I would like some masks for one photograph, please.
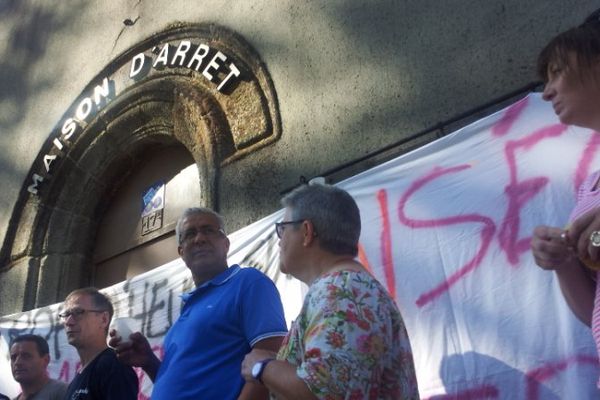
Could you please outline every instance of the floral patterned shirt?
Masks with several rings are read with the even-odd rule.
[[[380,283],[366,271],[337,271],[320,276],[313,282],[305,298],[301,312],[286,337],[277,357],[297,366],[297,374],[308,386],[312,393],[320,399],[394,399],[419,399],[411,350],[406,330],[400,314],[394,302]]]

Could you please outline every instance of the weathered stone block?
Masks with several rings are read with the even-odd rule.
[[[0,315],[6,315],[22,311],[25,309],[27,290],[27,283],[31,268],[31,264],[38,261],[29,257],[24,257],[14,263],[8,268],[0,273]]]
[[[39,276],[40,284],[37,289],[36,307],[39,307],[63,301],[67,294],[74,289],[87,286],[91,275],[91,268],[88,268],[87,258],[80,254],[53,254],[42,258]]]

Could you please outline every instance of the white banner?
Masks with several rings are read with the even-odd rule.
[[[536,93],[508,108],[441,139],[341,183],[359,202],[363,226],[359,258],[389,290],[396,300],[403,315],[411,341],[421,397],[425,399],[509,399],[514,400],[591,399],[600,397],[595,385],[599,372],[598,358],[589,330],[572,315],[563,299],[553,274],[543,271],[534,265],[529,246],[531,232],[537,224],[563,226],[574,203],[576,189],[588,173],[600,167],[597,155],[600,141],[592,132],[559,124],[551,109]],[[133,316],[160,356],[163,335],[177,317],[180,309],[179,293],[192,287],[190,273],[179,259],[104,291],[113,299],[117,316]],[[16,334],[33,332],[44,335],[50,343],[52,362],[49,368],[51,376],[68,381],[74,377],[79,357],[67,343],[57,316],[59,304],[0,318],[0,391],[15,396],[19,387],[11,378],[7,345]],[[230,263],[257,266],[275,281],[281,293],[288,322],[298,313],[306,288],[295,280],[278,273],[278,246],[272,224],[283,216],[280,211],[231,235]],[[152,392],[149,380],[140,372],[143,400]]]

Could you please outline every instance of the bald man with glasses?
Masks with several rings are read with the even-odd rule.
[[[225,232],[222,217],[212,210],[205,208],[189,208],[183,214],[176,224],[176,236],[179,254],[191,272],[196,288],[182,296],[183,304],[180,317],[169,330],[163,343],[164,359],[160,361],[153,352],[146,338],[139,332],[134,333],[123,343],[113,330],[110,345],[116,348],[119,358],[131,365],[141,367],[154,383],[152,400],[188,399],[251,400],[268,399],[268,391],[261,385],[255,382],[244,382],[240,367],[243,357],[253,349],[278,350],[283,337],[287,332],[280,296],[273,282],[255,268],[242,268],[237,265],[228,266],[227,257],[230,243]]]
[[[113,308],[109,299],[95,288],[83,288],[71,292],[65,300],[63,310],[59,315],[63,323],[68,342],[75,347],[80,357],[81,365],[75,377],[68,387],[65,399],[74,400],[137,400],[138,390],[139,385],[137,376],[131,367],[122,363],[118,360],[114,351],[107,346],[106,340],[111,319],[113,315]]]

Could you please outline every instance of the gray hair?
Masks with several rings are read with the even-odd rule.
[[[177,244],[181,244],[181,239],[183,220],[188,217],[192,215],[201,214],[208,214],[214,216],[217,220],[219,224],[219,228],[225,232],[224,220],[222,216],[216,212],[209,208],[203,207],[191,207],[184,210],[177,222],[175,230]]]
[[[304,185],[295,189],[281,200],[282,205],[290,209],[293,220],[310,220],[314,226],[321,248],[335,254],[344,255],[349,254],[355,257],[358,253],[358,244],[361,228],[360,213],[357,205],[352,196],[345,191],[335,186],[318,184]]]
[[[111,300],[104,294],[100,292],[97,288],[93,287],[86,287],[84,288],[77,289],[68,294],[65,300],[66,301],[72,297],[85,295],[90,297],[94,306],[100,310],[105,311],[109,313],[109,323],[112,318],[114,314],[114,309]]]

